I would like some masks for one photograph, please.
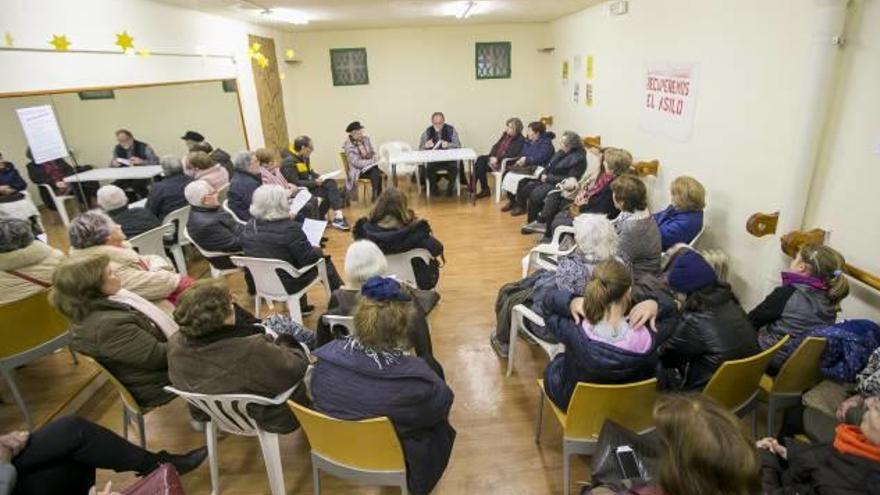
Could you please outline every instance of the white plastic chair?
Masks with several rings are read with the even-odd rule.
[[[243,225],[247,223],[245,220],[243,220],[237,216],[233,210],[228,206],[228,199],[224,199],[222,203],[222,208],[232,216],[238,223],[243,224]]]
[[[423,163],[418,164],[418,167],[424,169],[422,172],[424,174],[426,186],[425,193],[426,191],[426,199],[430,201],[431,193],[431,185],[427,175],[427,168],[431,163]],[[456,185],[456,192],[458,197],[462,196],[461,195],[461,179],[457,176],[455,181]],[[441,170],[437,172],[441,176],[448,176],[447,171]],[[419,180],[416,181],[420,184],[422,183]]]
[[[144,256],[149,255],[155,255],[165,258],[166,255],[164,243],[164,239],[167,234],[173,233],[174,229],[172,225],[165,224],[135,236],[127,241],[136,249],[140,255]]]
[[[255,314],[259,317],[260,313],[261,299],[265,299],[271,308],[273,301],[282,301],[287,303],[290,317],[296,321],[302,323],[300,299],[311,287],[318,283],[322,284],[328,299],[330,295],[330,286],[327,274],[326,264],[323,258],[311,265],[301,268],[296,268],[286,261],[274,259],[237,256],[233,256],[229,259],[236,265],[247,269],[253,278],[256,290],[255,301]],[[318,271],[318,276],[301,290],[293,294],[288,294],[276,270],[285,272],[294,278],[300,278],[315,266]]]
[[[190,236],[186,227],[184,227],[183,234],[190,244],[194,246],[204,258],[208,261],[212,278],[220,278],[226,275],[237,273],[241,271],[240,268],[219,268],[215,267],[212,258],[216,258],[229,257],[241,254],[241,251],[235,252],[218,252],[205,250],[196,243]]]
[[[551,343],[541,339],[528,330],[525,324],[525,319],[539,326],[545,326],[544,320],[534,312],[524,305],[520,304],[512,309],[511,316],[507,370],[505,375],[510,376],[513,370],[513,366],[516,346],[518,335],[521,332],[526,335],[539,345],[547,354],[551,360],[558,354],[564,351],[564,345],[560,343]]]
[[[74,195],[56,195],[52,187],[47,184],[38,184],[39,187],[47,191],[65,228],[69,228],[70,222],[69,214],[66,208],[66,201],[75,199]]]
[[[396,276],[399,280],[417,287],[416,278],[413,269],[412,260],[417,259],[422,259],[427,265],[433,258],[432,254],[425,249],[414,249],[403,253],[395,254],[385,254],[388,267],[387,274]]]
[[[554,232],[550,244],[540,244],[531,249],[527,255],[522,260],[522,277],[525,278],[533,268],[542,268],[553,271],[556,271],[556,262],[560,256],[564,256],[569,254],[575,249],[575,245],[566,250],[560,249],[561,237],[566,234],[574,234],[574,228],[570,226],[558,226]]]
[[[217,429],[231,434],[245,436],[256,436],[259,441],[269,480],[272,495],[285,495],[283,468],[279,444],[279,434],[263,431],[247,411],[248,405],[273,406],[284,404],[296,389],[298,385],[272,398],[243,394],[233,394],[213,395],[185,392],[166,385],[164,389],[179,396],[212,418],[207,424],[205,430],[208,450],[212,491],[212,495],[219,495],[219,466],[217,456]]]
[[[379,147],[380,167],[388,176],[391,176],[391,156],[403,152],[412,151],[412,147],[408,143],[401,141],[392,141],[384,143]],[[395,173],[398,177],[411,175],[417,171],[418,167],[416,164],[396,164]],[[416,186],[421,193],[421,183],[416,179]]]
[[[344,327],[349,334],[354,333],[354,316],[330,315],[322,315],[322,322],[329,327],[331,334],[335,336],[334,327],[339,326]]]
[[[171,235],[165,239],[173,239],[175,242],[167,246],[171,252],[178,272],[183,275],[187,275],[187,270],[185,256],[182,247],[189,244],[189,239],[182,235],[183,230],[187,224],[191,207],[188,205],[171,212],[166,215],[163,220],[163,225],[171,225],[173,228]]]
[[[490,174],[494,176],[495,192],[495,203],[500,203],[502,195],[502,178],[507,168],[508,163],[517,161],[519,159],[517,157],[508,158],[502,159],[499,170],[497,171],[492,171],[490,168]]]

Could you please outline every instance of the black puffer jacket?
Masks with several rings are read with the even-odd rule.
[[[147,209],[140,207],[129,208],[128,205],[124,207],[112,210],[106,212],[109,217],[119,224],[127,238],[131,238],[158,227],[161,225],[161,221]]]
[[[304,267],[317,262],[322,258],[322,252],[311,245],[300,224],[290,219],[268,220],[252,219],[244,227],[241,238],[241,243],[245,256],[260,258],[279,259],[287,262],[298,268]],[[317,277],[317,270],[313,269],[296,279],[286,273],[279,271],[279,275],[284,286],[288,293],[293,293],[300,290]]]
[[[566,178],[571,177],[578,179],[584,174],[587,164],[585,151],[582,147],[568,151],[560,150],[555,153],[543,173],[547,178],[547,183],[552,184],[557,184]]]
[[[192,205],[186,228],[190,238],[203,250],[227,253],[242,253],[241,237],[245,226],[236,221],[229,213],[219,208],[210,208]],[[225,269],[234,267],[228,256],[209,258],[209,262],[216,268]]]
[[[356,223],[353,230],[353,236],[355,240],[364,239],[374,242],[384,254],[399,254],[415,249],[425,249],[434,257],[429,265],[420,259],[413,259],[412,265],[418,288],[424,290],[429,290],[435,287],[439,279],[439,272],[440,264],[436,258],[443,256],[443,244],[433,236],[430,226],[426,220],[418,220],[408,225],[398,228],[385,228],[373,223],[369,222],[367,218],[361,218]]]
[[[707,384],[716,370],[724,361],[745,358],[761,352],[757,342],[757,336],[744,311],[729,288],[718,286],[690,296],[691,300],[685,304],[685,308],[677,325],[670,338],[661,345],[658,351],[662,366],[668,370],[677,369],[679,376],[669,380],[669,387],[687,390],[699,390]],[[701,308],[692,310],[687,307],[693,302],[695,297],[702,298]]]
[[[786,441],[787,450],[787,461],[783,461],[775,455],[761,450],[761,474],[764,493],[770,495],[852,495],[858,494],[880,495],[880,464],[867,458],[841,453],[828,443],[812,444],[805,444],[796,440]]]

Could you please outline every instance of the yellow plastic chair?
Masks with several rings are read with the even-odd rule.
[[[826,339],[819,337],[806,337],[784,363],[775,378],[764,374],[760,381],[761,395],[766,397],[768,405],[767,426],[767,435],[774,436],[774,420],[777,410],[788,408],[800,404],[803,393],[821,381],[820,360],[826,344]]]
[[[123,436],[127,441],[129,425],[133,423],[137,427],[140,440],[140,446],[146,450],[146,440],[145,433],[144,416],[149,410],[139,405],[128,389],[108,370],[96,360],[89,356],[83,356],[94,365],[99,370],[105,373],[116,390],[119,394],[122,402],[123,416]]]
[[[386,417],[382,417],[356,421],[346,421],[333,418],[290,401],[288,404],[299,421],[310,444],[314,490],[315,495],[320,494],[320,471],[325,471],[341,478],[382,486],[398,486],[403,494],[407,494],[406,469],[403,451],[391,421]]]
[[[653,408],[657,393],[657,378],[626,384],[609,385],[589,383],[578,383],[570,401],[567,412],[560,410],[552,401],[548,401],[556,418],[563,429],[563,472],[564,494],[570,494],[570,463],[572,454],[590,455],[594,453],[601,429],[606,420],[610,420],[632,431],[642,434],[653,429]],[[536,426],[536,443],[539,443],[542,427],[545,392],[543,380],[537,380],[540,391],[538,416]]]
[[[361,197],[365,203],[368,196],[369,189],[371,186],[371,181],[366,178],[359,178],[355,187],[354,193],[356,194],[358,188],[362,188],[363,192]],[[347,155],[344,151],[340,151],[339,155],[341,160],[346,178],[350,177],[351,169]],[[350,196],[346,192],[345,198],[348,203],[350,200]]]
[[[726,408],[741,417],[752,412],[752,435],[757,436],[757,413],[756,409],[759,392],[759,384],[764,373],[778,350],[788,341],[790,337],[786,336],[773,346],[751,357],[726,361],[719,367],[703,390],[703,394],[716,400]]]
[[[3,323],[0,327],[0,372],[7,383],[19,408],[23,413],[29,428],[33,426],[29,412],[14,378],[14,373],[16,368],[52,353],[61,348],[69,345],[68,321],[48,302],[48,291],[41,291],[21,300],[0,306],[0,319]],[[72,355],[76,365],[76,356]]]

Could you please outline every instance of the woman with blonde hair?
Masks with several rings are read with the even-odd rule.
[[[453,400],[453,392],[439,375],[421,358],[410,355],[407,325],[413,302],[395,279],[373,276],[361,286],[361,296],[354,315],[354,333],[346,338],[335,340],[317,349],[313,354],[318,358],[312,374],[310,387],[315,409],[334,418],[356,420],[385,416],[390,419],[402,444],[407,467],[407,480],[409,491],[415,494],[428,494],[440,479],[448,462],[456,434],[449,422],[449,413]]]
[[[191,151],[187,156],[186,160],[187,164],[187,174],[198,180],[203,180],[209,183],[215,190],[219,190],[230,183],[229,173],[224,166],[214,161],[209,154],[203,151]]]
[[[693,241],[703,227],[705,202],[705,189],[700,182],[690,176],[679,176],[670,184],[671,204],[666,208],[654,214],[653,217],[660,231],[662,250],[666,251],[676,244],[681,243],[688,244]]]

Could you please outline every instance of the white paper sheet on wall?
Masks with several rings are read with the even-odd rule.
[[[47,104],[40,106],[20,108],[16,110],[24,133],[34,159],[35,163],[42,163],[68,156],[68,150],[65,143],[52,106]]]

